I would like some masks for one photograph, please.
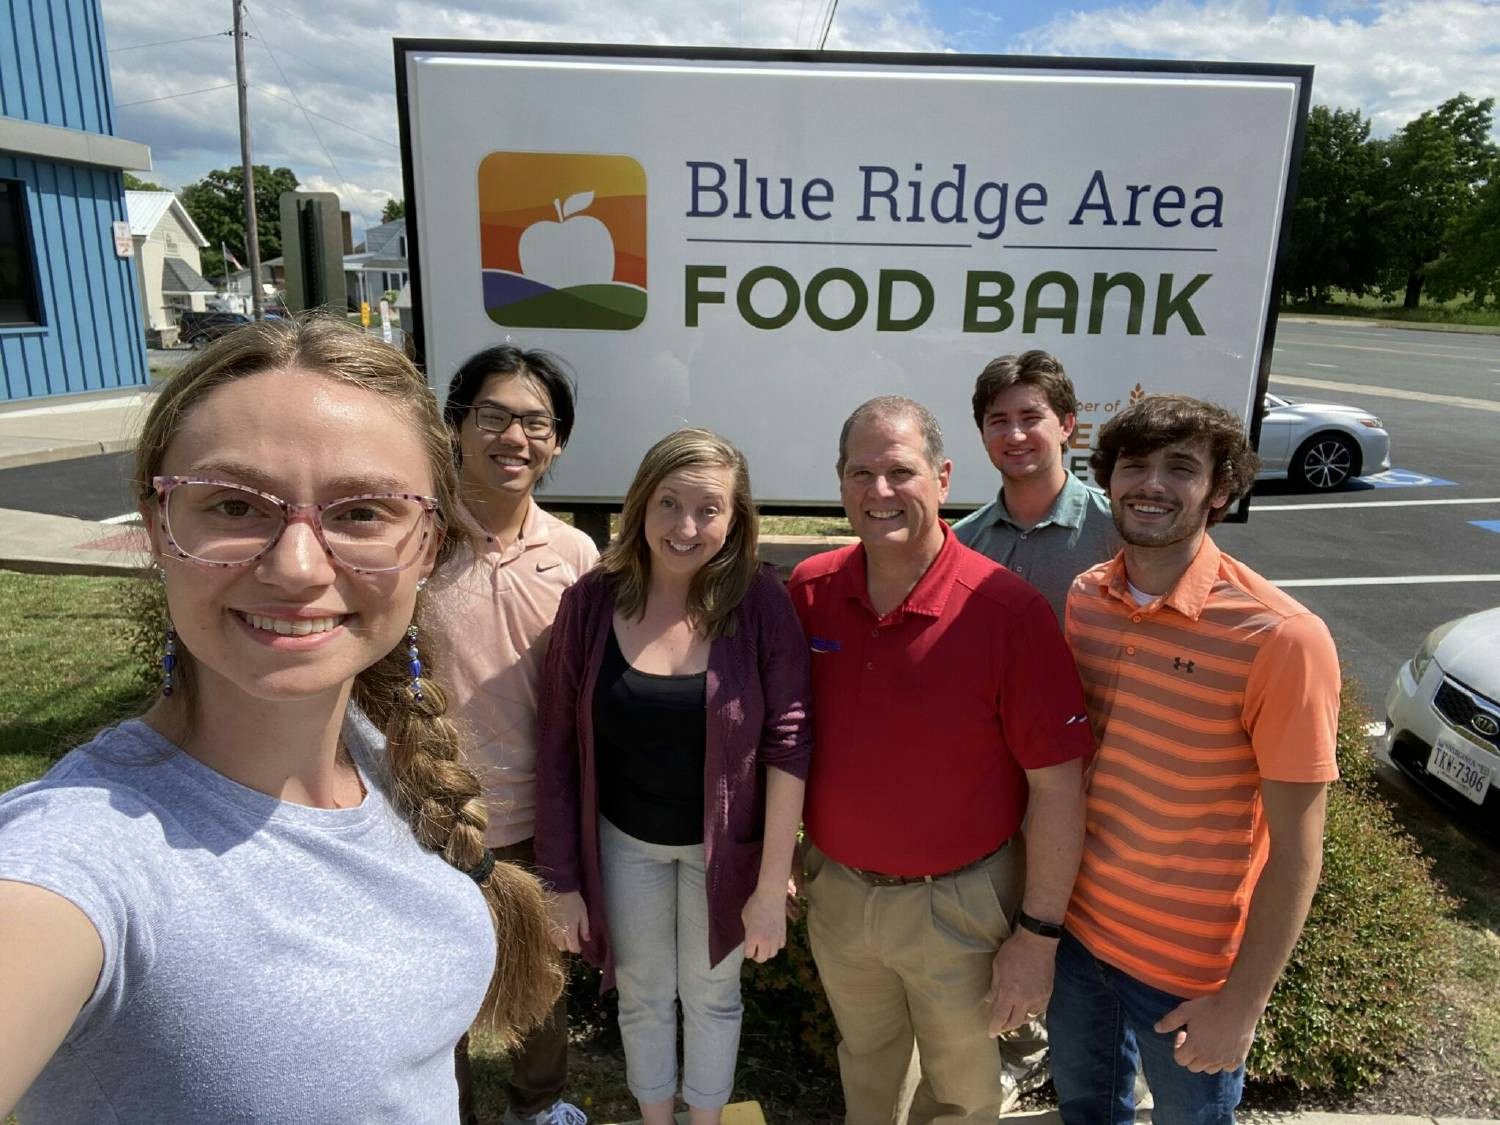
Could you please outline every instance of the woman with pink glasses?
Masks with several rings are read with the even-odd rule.
[[[400,353],[332,320],[257,323],[222,339],[181,371],[156,398],[138,447],[135,484],[171,621],[162,627],[162,692],[141,717],[104,730],[37,781],[0,797],[0,1117],[13,1106],[31,1123],[207,1121],[450,1122],[458,1115],[453,1046],[478,1013],[510,1037],[545,1016],[560,986],[537,883],[484,848],[485,811],[477,781],[464,765],[422,642],[422,583],[452,546],[456,488],[447,431],[424,381]]]

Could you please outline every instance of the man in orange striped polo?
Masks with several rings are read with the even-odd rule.
[[[1085,852],[1066,917],[1049,1009],[1054,1075],[1063,1120],[1070,1125],[1123,1125],[1134,1120],[1133,1079],[1144,1068],[1159,1125],[1229,1125],[1242,1092],[1245,1061],[1259,1017],[1302,927],[1321,869],[1326,784],[1337,776],[1334,753],[1340,679],[1335,647],[1321,619],[1217,548],[1206,532],[1250,488],[1258,462],[1237,417],[1220,407],[1182,396],[1157,395],[1129,408],[1101,429],[1091,464],[1125,544],[1119,556],[1080,575],[1069,593],[1065,620],[1098,746],[1089,779]]]

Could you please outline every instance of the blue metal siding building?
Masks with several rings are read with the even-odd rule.
[[[148,384],[142,315],[133,258],[117,255],[114,223],[126,221],[122,170],[150,168],[149,149],[116,137],[100,0],[0,0],[0,402]]]

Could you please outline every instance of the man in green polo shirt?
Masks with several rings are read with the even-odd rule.
[[[1078,400],[1072,383],[1057,358],[1040,349],[1017,355],[1004,355],[989,362],[977,379],[972,401],[974,418],[991,461],[1003,476],[998,498],[954,524],[952,530],[961,543],[989,557],[1043,592],[1061,625],[1069,588],[1078,574],[1115,556],[1122,546],[1105,494],[1067,471],[1064,459],[1075,425]],[[1009,1109],[1018,1095],[1043,1084],[1049,1075],[1045,1023],[1041,1019],[1011,1033],[1003,1051],[1003,1079]]]
[[[994,358],[978,377],[973,396],[973,415],[990,459],[1003,476],[998,498],[952,526],[961,543],[991,558],[1041,590],[1061,623],[1068,591],[1076,575],[1114,556],[1122,545],[1105,495],[1067,471],[1064,459],[1075,425],[1077,402],[1074,387],[1057,358],[1042,350]]]

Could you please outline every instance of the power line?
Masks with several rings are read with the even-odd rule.
[[[253,15],[246,7],[245,12],[256,32],[260,45],[266,49],[282,80],[292,97],[293,104],[302,112],[310,130],[315,138],[326,159],[338,177],[340,184],[348,194],[351,207],[359,216],[362,222],[367,228],[371,225],[367,215],[359,204],[347,181],[312,122],[310,113],[302,104],[269,44],[260,33]]]
[[[818,46],[819,51],[824,49],[833,24],[838,2],[838,0],[831,0],[826,22],[824,25]]]
[[[399,144],[364,132],[339,120],[317,112],[308,110],[291,99],[282,96],[263,86],[253,85],[254,89],[267,96],[291,105],[295,105],[304,112],[343,127],[348,130],[366,138],[388,146],[399,150]]]
[[[235,83],[226,83],[217,86],[187,91],[124,103],[116,103],[116,109],[162,101],[234,87]]]
[[[113,53],[166,45],[171,45],[230,36],[233,32],[227,31],[222,32],[169,40],[135,44],[117,47],[109,48],[108,53]]]

